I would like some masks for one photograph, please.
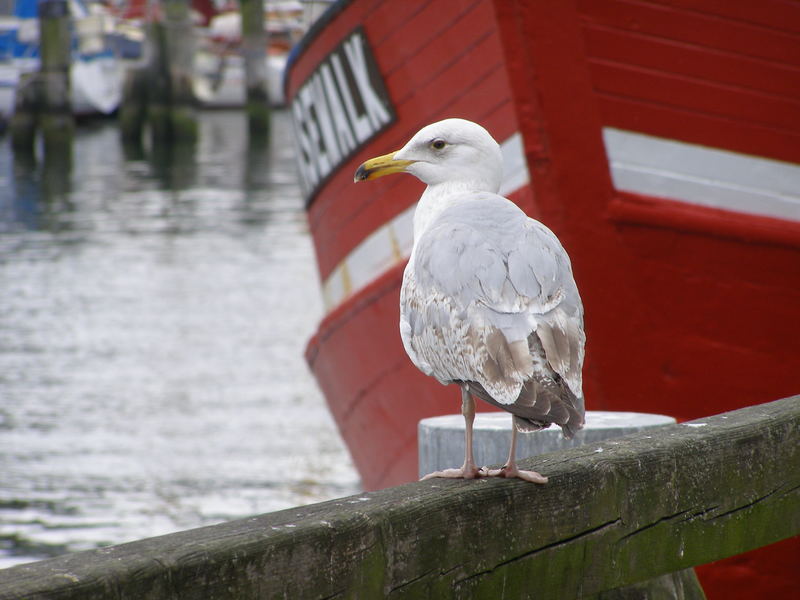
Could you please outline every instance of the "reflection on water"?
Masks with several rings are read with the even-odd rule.
[[[4,139],[0,151],[0,567],[59,553],[130,540],[356,492],[358,479],[302,358],[302,351],[321,314],[317,277],[294,170],[288,116],[277,112],[271,147],[247,149],[244,117],[238,113],[207,113],[201,117],[201,137],[195,149],[124,150],[113,122],[79,130],[71,164],[26,164],[13,158]]]

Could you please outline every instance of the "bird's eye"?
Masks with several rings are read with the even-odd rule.
[[[446,146],[446,142],[444,140],[440,139],[436,139],[431,142],[431,147],[436,150],[440,150],[444,148]]]

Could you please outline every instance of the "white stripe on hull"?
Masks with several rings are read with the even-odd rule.
[[[800,166],[789,163],[611,128],[604,128],[603,135],[613,182],[616,189],[651,196],[659,197],[707,207],[800,222]]]

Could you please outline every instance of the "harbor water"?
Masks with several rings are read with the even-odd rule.
[[[125,150],[114,122],[85,125],[78,130],[71,162],[26,163],[13,157],[6,139],[0,140],[0,549],[0,567],[338,497],[359,491],[358,477],[304,361],[303,350],[321,316],[319,286],[296,175],[288,113],[276,112],[271,144],[262,148],[248,147],[245,116],[239,112],[210,112],[200,115],[200,140],[194,148]]]

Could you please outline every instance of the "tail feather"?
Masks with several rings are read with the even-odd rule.
[[[497,401],[477,382],[466,382],[470,393],[495,406],[513,414],[515,425],[522,431],[534,431],[546,428],[553,424],[561,426],[564,437],[570,440],[584,425],[583,403],[582,398],[577,398],[563,381],[546,378],[538,379],[534,378],[525,382],[518,398],[513,404],[503,404]]]

